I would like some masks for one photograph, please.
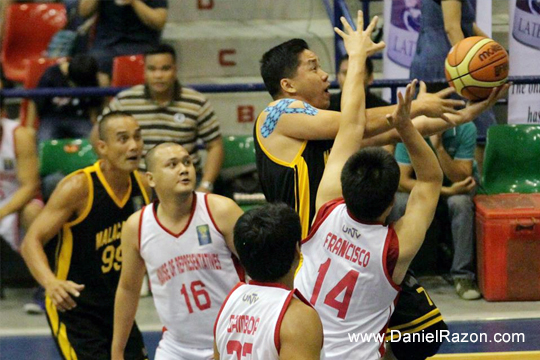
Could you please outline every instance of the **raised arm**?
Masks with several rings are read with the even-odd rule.
[[[10,201],[0,208],[0,220],[6,216],[12,213],[21,211],[36,195],[39,188],[38,162],[35,135],[35,130],[28,128],[20,127],[16,129],[14,134],[16,147],[15,149],[17,162],[17,176],[20,186],[13,196]]]
[[[168,10],[162,7],[154,8],[150,7],[141,0],[131,0],[131,5],[136,14],[143,23],[150,28],[156,30],[161,31],[164,27],[167,20]]]
[[[80,215],[87,205],[88,197],[88,179],[85,174],[79,173],[66,178],[61,181],[51,196],[46,206],[29,228],[21,247],[21,253],[32,275],[45,290],[47,294],[59,311],[65,311],[74,308],[76,304],[72,297],[79,297],[79,292],[83,290],[84,285],[57,278],[50,267],[43,247],[58,233],[64,224]]]
[[[366,124],[364,78],[366,57],[384,48],[385,44],[381,43],[376,44],[371,41],[371,34],[377,23],[379,17],[374,17],[367,29],[363,32],[363,15],[359,10],[357,22],[357,31],[353,30],[350,24],[341,18],[345,32],[337,28],[334,29],[343,39],[349,58],[349,65],[348,74],[343,87],[341,108],[342,112],[338,132],[332,149],[317,193],[316,208],[318,209],[326,202],[341,196],[340,174],[345,163],[352,154],[359,150],[361,141],[363,137]]]
[[[114,326],[111,353],[111,360],[117,360],[124,359],[124,352],[134,321],[140,296],[140,291],[145,273],[145,264],[139,252],[139,236],[138,232],[141,213],[140,210],[129,217],[122,229],[121,239],[122,253],[122,268],[118,287],[116,292],[114,316]]]
[[[425,137],[440,133],[450,128],[470,122],[476,118],[484,111],[492,107],[497,101],[505,96],[511,84],[506,84],[493,89],[490,95],[486,100],[475,102],[469,102],[466,107],[455,114],[450,112],[446,114],[446,119],[421,116],[412,120],[413,124],[420,134]],[[379,146],[401,142],[401,137],[396,129],[391,129],[381,134],[363,140],[362,147],[373,146]]]
[[[436,156],[432,150],[410,121],[410,91],[414,86],[408,85],[405,97],[398,93],[398,109],[389,118],[398,131],[409,154],[417,179],[408,201],[405,214],[395,225],[395,230],[398,236],[400,249],[397,263],[393,275],[394,282],[400,284],[404,277],[408,267],[423,242],[427,230],[433,218],[440,193],[443,178],[443,174]]]

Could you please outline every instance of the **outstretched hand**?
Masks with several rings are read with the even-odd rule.
[[[424,115],[428,117],[440,118],[452,124],[454,124],[452,120],[446,115],[448,113],[455,114],[459,113],[456,107],[462,107],[466,104],[463,100],[445,99],[456,91],[451,86],[436,93],[428,93],[425,82],[421,81],[417,101],[419,104],[419,115]]]
[[[344,31],[336,27],[333,30],[343,39],[345,48],[349,56],[359,54],[368,57],[385,48],[385,43],[382,41],[378,43],[374,43],[371,39],[371,35],[377,24],[378,20],[377,16],[374,17],[364,32],[363,11],[358,11],[356,27],[356,31],[343,16],[340,19],[342,23]]]
[[[411,116],[410,118],[412,100],[416,89],[417,80],[416,79],[407,85],[404,96],[401,92],[398,92],[398,102],[397,106],[392,114],[387,114],[386,117],[389,124],[396,128],[399,128],[406,125],[411,122]]]

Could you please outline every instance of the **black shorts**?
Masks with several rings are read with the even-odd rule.
[[[414,360],[425,359],[436,354],[441,346],[442,342],[438,341],[428,342],[407,342],[403,341],[404,337],[399,341],[400,337],[397,331],[401,333],[415,333],[419,332],[436,334],[436,331],[449,330],[440,312],[427,293],[418,283],[409,271],[401,284],[402,289],[394,312],[391,317],[386,339],[391,345],[395,357],[399,360]],[[434,337],[435,340],[440,337]]]
[[[62,313],[57,311],[47,298],[46,306],[47,319],[60,354],[63,359],[93,360],[110,359],[113,333],[113,327],[114,311],[101,309],[99,310],[94,309],[91,311],[83,309],[80,305],[73,310]],[[125,360],[144,360],[148,359],[148,354],[144,344],[142,336],[136,324],[134,324],[125,351]]]

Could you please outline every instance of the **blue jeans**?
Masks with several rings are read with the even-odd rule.
[[[439,201],[444,202],[448,209],[451,225],[452,240],[454,248],[454,254],[451,269],[451,276],[454,278],[466,278],[475,279],[474,262],[474,248],[475,244],[474,237],[474,206],[472,194],[463,194],[446,197],[441,197]],[[409,193],[398,192],[395,196],[395,203],[387,221],[394,222],[404,215],[407,203],[409,197]]]

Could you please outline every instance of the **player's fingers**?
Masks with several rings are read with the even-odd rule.
[[[378,52],[382,50],[386,47],[386,45],[384,41],[380,41],[382,42],[377,43],[372,46],[372,53]]]
[[[346,19],[346,18],[342,16],[340,19],[343,26],[344,31],[348,34],[352,33],[353,31],[352,27]]]
[[[450,95],[455,92],[455,89],[452,87],[448,87],[436,93],[439,97],[444,98],[448,97]]]
[[[455,126],[457,124],[454,121],[445,114],[443,113],[440,117],[446,122],[451,124]]]
[[[398,92],[397,96],[398,100],[398,107],[402,107],[404,102],[403,96],[402,92]]]
[[[368,36],[372,36],[371,35],[376,26],[378,22],[378,16],[374,16],[369,25],[368,26],[365,31]]]
[[[459,110],[457,110],[452,107],[443,106],[442,109],[443,113],[447,113],[458,114],[459,112]]]
[[[424,81],[420,81],[419,93],[420,92],[422,94],[427,92],[427,86],[425,82]]]
[[[81,292],[84,288],[84,285],[80,285],[73,282],[69,281],[65,289],[70,294],[76,297],[79,297],[80,295],[80,290]]]
[[[389,125],[393,125],[393,118],[391,114],[387,114],[386,116],[386,120]]]
[[[344,39],[346,35],[342,30],[336,27],[334,27],[335,34],[336,32],[340,37]]]
[[[364,21],[363,12],[362,10],[358,10],[357,15],[357,31],[361,31],[360,32],[364,29]]]
[[[449,99],[444,99],[443,102],[443,106],[450,107],[462,107],[466,105],[465,101],[461,100]]]

